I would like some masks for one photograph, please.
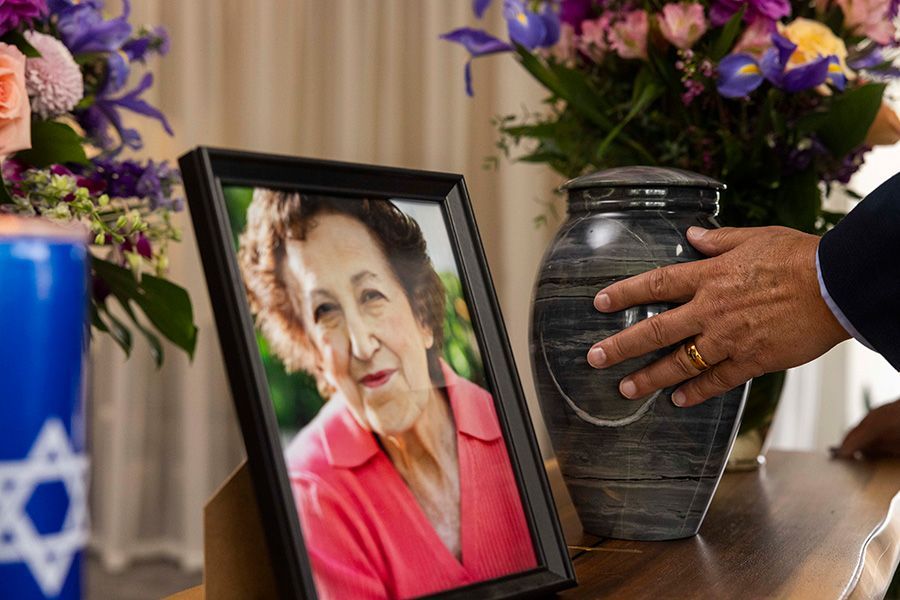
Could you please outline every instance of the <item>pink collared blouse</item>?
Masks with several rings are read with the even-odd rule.
[[[447,549],[403,480],[370,432],[359,426],[340,397],[333,397],[292,442],[286,452],[288,470],[319,597],[325,600],[412,598],[524,571],[537,567],[534,550],[511,466],[490,393],[455,374],[446,364],[442,364],[457,431],[460,490],[461,561]]]

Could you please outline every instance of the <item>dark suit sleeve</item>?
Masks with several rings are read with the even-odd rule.
[[[828,294],[859,334],[896,369],[900,372],[900,173],[874,190],[835,227],[823,236],[818,249],[822,279]]]

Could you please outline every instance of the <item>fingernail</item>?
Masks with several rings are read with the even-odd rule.
[[[689,228],[688,233],[689,236],[696,239],[702,238],[707,232],[707,230],[701,227],[693,226]]]
[[[685,394],[680,390],[678,390],[673,393],[671,398],[673,403],[677,406],[683,406],[686,400]]]
[[[588,354],[588,361],[590,365],[596,368],[602,367],[606,360],[606,355],[602,347],[597,346],[591,349]]]
[[[594,304],[598,310],[605,310],[609,309],[611,305],[611,301],[608,294],[602,293],[596,296]]]
[[[625,397],[629,398],[633,398],[637,391],[635,383],[630,379],[624,379],[620,384],[620,391]]]

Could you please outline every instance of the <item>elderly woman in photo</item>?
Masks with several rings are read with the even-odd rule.
[[[328,401],[313,421],[298,434],[286,451],[289,473],[319,596],[340,599],[416,597],[535,568],[536,560],[521,501],[490,393],[455,374],[441,358],[445,294],[428,256],[420,226],[387,200],[350,200],[257,189],[249,209],[247,227],[240,239],[239,260],[257,325],[288,369],[312,372]]]

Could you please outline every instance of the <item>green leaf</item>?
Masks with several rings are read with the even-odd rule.
[[[103,304],[99,306],[100,310],[105,316],[108,322],[106,331],[108,331],[113,339],[123,350],[128,358],[132,348],[132,335],[130,330],[116,317],[112,313],[106,305]],[[101,318],[98,311],[98,319]]]
[[[646,109],[663,93],[664,89],[656,80],[648,69],[644,69],[639,74],[635,82],[631,108],[627,114],[600,143],[596,151],[596,160],[602,160],[609,146],[629,122]]]
[[[554,139],[558,134],[557,127],[555,122],[548,121],[548,122],[539,123],[527,125],[520,125],[504,127],[499,128],[501,132],[514,137],[528,137],[538,139]]]
[[[2,36],[1,40],[5,43],[13,45],[21,51],[27,58],[37,58],[41,57],[40,52],[30,44],[21,32],[15,31],[10,31]]]
[[[100,306],[96,301],[97,300],[92,299],[90,309],[91,322],[92,326],[102,332],[108,333],[109,332],[108,328],[101,318],[99,314]]]
[[[713,61],[717,62],[727,54],[735,42],[740,31],[741,22],[747,5],[745,3],[726,23],[714,43],[710,53],[710,57]]]
[[[145,274],[142,278],[142,285],[147,295],[137,302],[153,325],[167,338],[193,357],[197,336],[197,328],[194,323],[190,298],[185,289],[164,279]]]
[[[818,177],[814,169],[808,170],[783,179],[779,188],[772,192],[779,198],[775,206],[778,224],[811,233],[815,232],[815,225],[821,211],[822,198],[818,183]]]
[[[616,126],[609,116],[613,111],[605,97],[591,86],[587,75],[583,72],[557,63],[546,65],[526,49],[517,45],[516,49],[520,62],[524,68],[558,98],[565,101],[570,108],[604,131],[608,132]],[[629,136],[623,134],[618,138],[649,164],[654,164],[656,161],[651,153]]]
[[[17,159],[29,165],[36,167],[44,167],[54,164],[76,163],[89,164],[83,147],[84,139],[69,126],[62,123],[51,121],[33,121],[31,127],[32,148],[14,154]]]
[[[834,101],[823,119],[816,123],[816,129],[819,136],[835,157],[841,158],[864,142],[867,133],[881,105],[886,83],[874,83],[865,85],[840,95]]]
[[[135,324],[145,337],[151,349],[151,356],[153,357],[156,367],[159,368],[162,366],[164,359],[164,352],[158,337],[146,328],[136,316],[129,303],[123,301],[117,298],[120,304],[129,316],[134,324]]]
[[[125,306],[130,302],[137,304],[153,326],[166,338],[179,347],[192,357],[196,346],[197,329],[193,321],[192,307],[189,296],[183,288],[163,279],[149,275],[143,275],[140,284],[134,277],[131,271],[102,259],[92,258],[92,267],[97,275],[104,280],[118,300]],[[136,321],[137,326],[142,327],[140,323]],[[126,306],[127,311],[132,307]]]

